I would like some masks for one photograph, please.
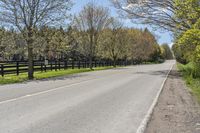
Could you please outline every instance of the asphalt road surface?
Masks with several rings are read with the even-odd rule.
[[[145,65],[131,66],[124,68],[120,68],[109,70],[83,73],[61,78],[30,82],[19,84],[0,86],[0,133],[135,133],[145,116],[166,77],[168,72],[175,62],[176,61],[166,61],[165,63],[156,65]]]

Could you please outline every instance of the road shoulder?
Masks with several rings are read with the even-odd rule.
[[[185,84],[180,75],[177,71],[176,66],[174,66],[168,77],[168,78],[165,84],[162,92],[158,100],[158,102],[155,108],[151,118],[146,129],[145,133],[199,133],[200,131],[200,107],[199,105],[189,92],[188,89]]]

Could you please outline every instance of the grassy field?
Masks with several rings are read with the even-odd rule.
[[[110,66],[108,67],[97,67],[93,69],[95,70],[90,70],[89,68],[77,69],[73,69],[61,70],[55,71],[39,72],[35,72],[34,74],[35,80],[50,78],[62,76],[71,75],[73,74],[87,72],[92,71],[96,71],[110,69],[114,68]],[[18,76],[12,74],[10,75],[5,75],[4,77],[0,77],[0,84],[7,84],[18,83],[26,81],[28,81],[28,78],[27,73],[22,73]]]
[[[192,95],[193,93],[197,98],[200,103],[200,77],[195,78],[191,75],[191,71],[193,71],[194,65],[193,67],[192,63],[190,63],[186,65],[181,64],[177,64],[177,66],[179,70],[183,75],[183,77],[189,87],[190,88],[191,88]]]

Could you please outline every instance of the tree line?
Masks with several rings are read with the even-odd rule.
[[[34,30],[34,46],[33,53],[34,59],[39,60],[47,59],[50,60],[68,59],[79,60],[89,60],[91,56],[93,60],[94,59],[107,59],[115,61],[120,59],[124,59],[141,62],[146,61],[158,61],[158,59],[162,59],[167,58],[166,54],[167,48],[164,49],[164,46],[168,47],[167,43],[166,45],[159,46],[154,36],[147,28],[143,30],[142,29],[128,28],[121,27],[114,29],[108,27],[102,30],[99,35],[96,45],[92,47],[94,51],[93,55],[90,54],[91,48],[89,44],[90,40],[84,35],[88,32],[81,32],[74,28],[70,26],[65,30],[61,27],[59,29],[45,26],[39,29]],[[7,61],[10,60],[27,60],[28,58],[27,44],[22,35],[13,30],[7,30],[1,27],[0,32],[0,54],[1,60]]]
[[[200,1],[198,0],[191,0],[183,1],[177,0],[176,3],[176,4],[178,7],[177,11],[176,9],[177,18],[181,18],[182,19],[187,20],[188,28],[185,29],[180,31],[176,32],[175,41],[173,48],[174,53],[177,60],[178,61],[183,64],[187,64],[189,63],[193,65],[192,71],[191,72],[191,76],[195,78],[198,77],[200,77]]]
[[[111,0],[116,8],[120,10],[122,15],[130,19],[136,23],[138,22],[144,24],[152,25],[153,28],[160,28],[172,32],[174,37],[174,44],[172,48],[177,61],[184,64],[192,63],[194,67],[191,75],[195,77],[200,76],[200,0],[167,0],[163,1],[157,0],[139,0],[135,1],[131,0]]]
[[[73,16],[71,22],[67,28],[63,28],[66,20],[70,20],[68,13],[73,3],[69,0],[56,0],[58,1],[50,0],[19,0],[15,1],[9,0],[0,0],[0,20],[5,27],[0,28],[0,56],[1,60],[28,60],[29,69],[28,73],[29,79],[33,79],[33,62],[34,58],[39,59],[47,59],[51,60],[66,59],[71,59],[75,60],[82,59],[87,59],[90,63],[90,67],[92,70],[92,61],[95,59],[109,59],[113,61],[114,66],[116,66],[116,61],[120,59],[140,62],[147,61],[158,61],[162,59],[169,58],[166,54],[168,53],[167,49],[169,49],[168,45],[159,46],[155,37],[147,28],[143,30],[142,29],[128,28],[124,27],[122,22],[116,18],[112,17],[109,13],[109,9],[104,7],[95,5],[95,3],[88,3],[79,14]],[[8,29],[11,25],[13,29]]]

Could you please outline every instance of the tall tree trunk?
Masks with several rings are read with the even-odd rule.
[[[116,60],[117,60],[115,56],[113,59],[113,67],[116,67]]]
[[[93,69],[93,63],[92,65],[93,59],[92,58],[94,57],[90,56],[89,59],[89,66],[92,71]]]
[[[90,50],[89,59],[89,66],[92,71],[93,67],[93,63],[92,65],[93,57],[93,44],[94,46],[93,42],[94,44],[93,37],[94,32],[93,34],[93,28],[90,34],[90,48],[89,52]]]
[[[33,33],[32,29],[29,29],[28,32],[27,44],[28,46],[28,76],[29,80],[35,79],[34,78],[34,73],[33,58],[33,40],[32,36],[33,38]]]
[[[132,57],[131,60],[132,65],[134,65],[134,59]]]

